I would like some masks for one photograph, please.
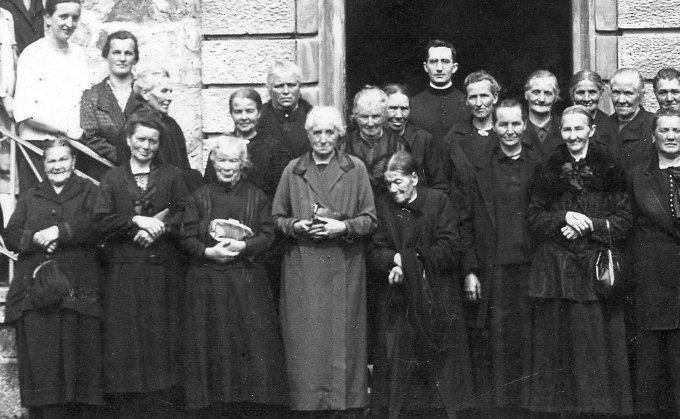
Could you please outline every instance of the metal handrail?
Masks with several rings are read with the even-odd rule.
[[[28,141],[22,139],[18,136],[12,133],[8,130],[1,126],[0,127],[0,133],[9,138],[21,146],[24,147],[40,156],[43,156],[44,152],[38,147],[32,144]],[[73,171],[78,175],[87,179],[91,181],[98,186],[99,182],[93,178],[77,169]],[[73,140],[69,140],[70,144]],[[40,176],[37,177],[40,179]],[[108,160],[106,160],[109,164]],[[34,174],[38,175],[37,173]]]

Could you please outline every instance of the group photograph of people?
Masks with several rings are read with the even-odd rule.
[[[0,157],[13,149],[17,199],[0,232],[3,255],[15,255],[5,308],[5,323],[15,328],[21,403],[29,418],[627,418],[679,418],[680,414],[680,70],[659,67],[652,87],[660,109],[655,114],[644,109],[645,81],[639,69],[625,67],[607,75],[577,68],[569,81],[542,67],[523,75],[524,95],[506,97],[502,81],[483,69],[460,75],[457,48],[445,39],[431,39],[422,50],[422,77],[429,80],[424,91],[411,92],[402,79],[361,87],[345,110],[314,104],[302,97],[303,78],[296,62],[273,56],[265,82],[269,101],[251,87],[236,88],[223,112],[233,119],[233,131],[210,137],[205,169],[191,166],[182,128],[170,114],[173,95],[172,68],[137,67],[142,47],[133,32],[121,30],[107,34],[100,51],[109,75],[92,86],[85,51],[71,40],[82,13],[81,0],[27,0],[23,6],[35,20],[18,19],[20,10],[0,10],[0,124],[9,134],[0,143]]]

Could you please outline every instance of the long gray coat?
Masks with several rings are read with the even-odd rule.
[[[282,331],[292,410],[341,410],[366,407],[368,403],[367,385],[365,240],[376,227],[376,212],[368,174],[363,163],[359,159],[338,151],[325,170],[319,174],[310,152],[290,162],[284,171],[275,196],[272,212],[276,224],[286,237],[282,273],[280,308]],[[315,241],[295,236],[292,225],[296,220],[312,218],[312,207],[316,202],[341,214],[347,226],[347,235],[341,238]]]

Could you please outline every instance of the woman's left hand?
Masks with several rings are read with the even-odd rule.
[[[323,228],[320,232],[315,235],[317,239],[318,238],[326,237],[330,238],[334,238],[345,234],[347,227],[345,223],[341,221],[330,218],[318,216],[317,219],[324,222]]]
[[[133,239],[134,242],[145,248],[152,244],[155,240],[146,230],[139,230]]]
[[[241,241],[233,239],[227,239],[222,241],[224,248],[228,251],[233,252],[237,254],[239,254],[245,249],[246,245],[244,241]]]

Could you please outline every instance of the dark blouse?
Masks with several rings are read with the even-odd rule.
[[[496,221],[498,225],[497,230],[503,234],[498,234],[496,242],[496,264],[504,264],[523,263],[527,262],[527,239],[525,235],[525,215],[524,210],[526,203],[522,196],[522,189],[521,178],[522,168],[525,158],[520,155],[515,161],[498,150],[492,162],[493,195]]]

